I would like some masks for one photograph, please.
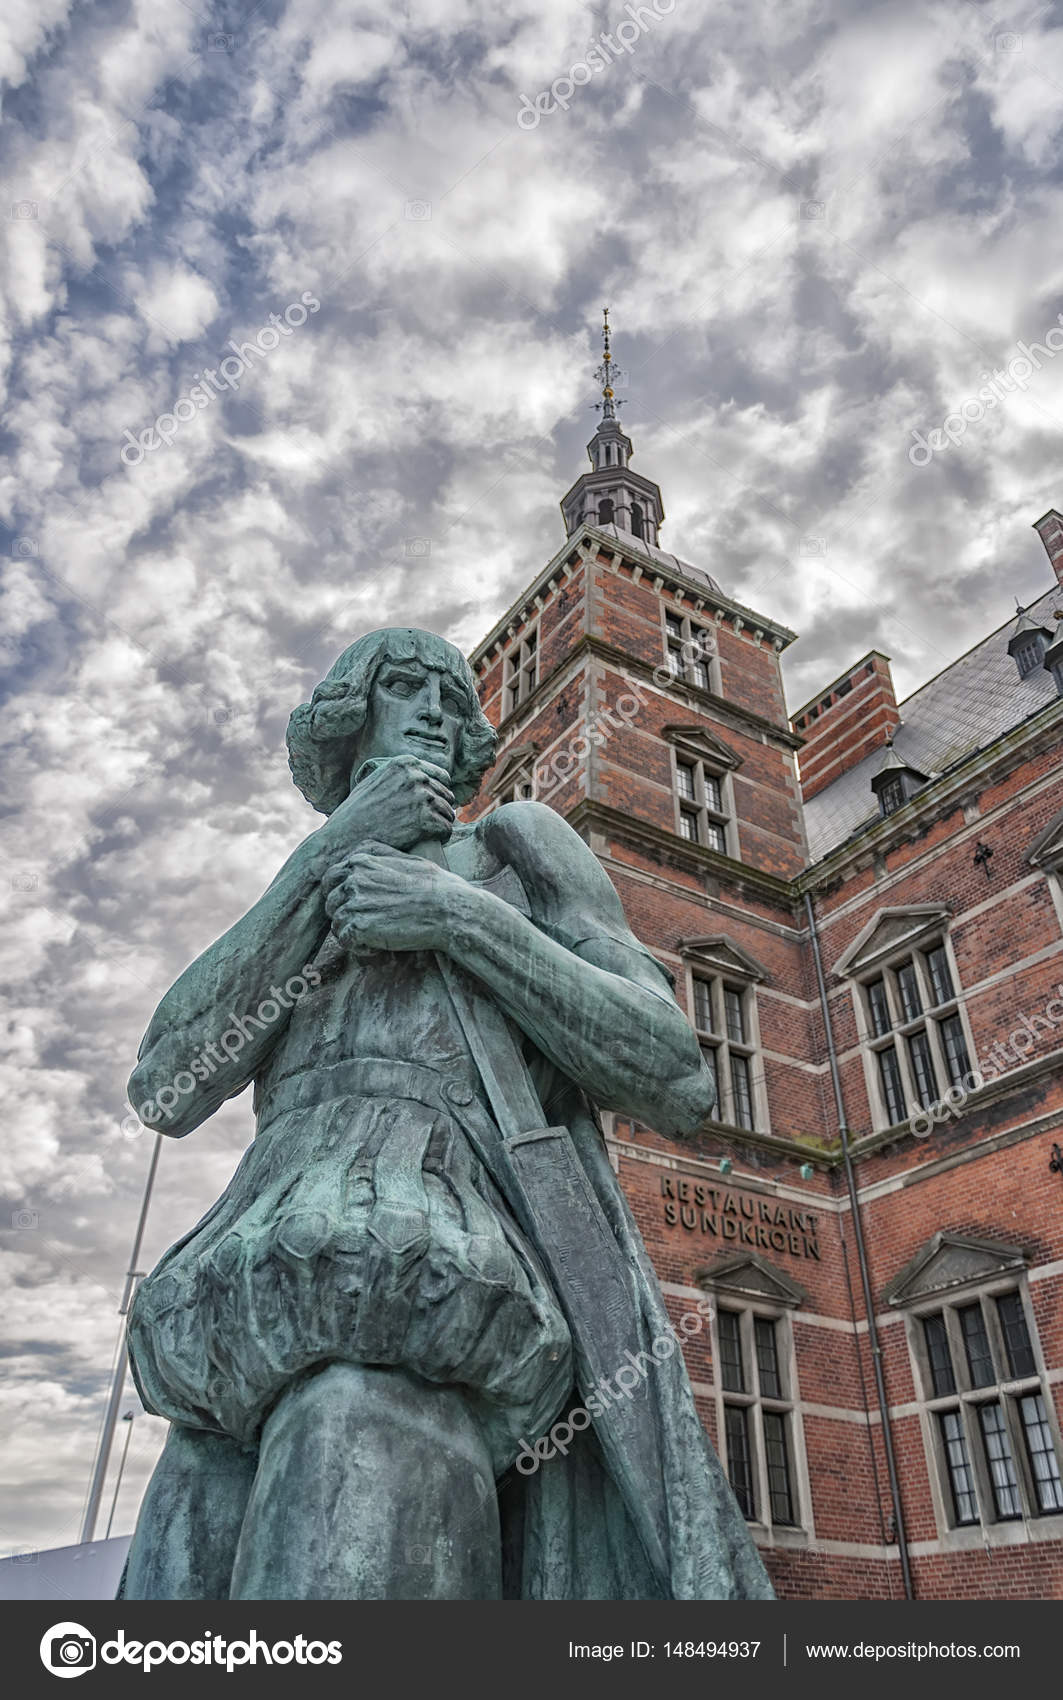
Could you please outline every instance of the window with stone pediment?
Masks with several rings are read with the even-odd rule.
[[[723,743],[696,725],[689,728],[669,727],[664,729],[672,748],[675,829],[681,838],[733,857],[739,854],[731,773],[738,763]]]
[[[768,1120],[755,985],[766,977],[763,969],[752,957],[721,937],[681,941],[687,979],[687,1006],[704,1058],[717,1090],[717,1121],[748,1131],[767,1131]]]
[[[811,1523],[811,1507],[790,1314],[803,1301],[803,1290],[758,1255],[724,1259],[699,1274],[697,1283],[712,1295],[711,1322],[713,1381],[720,1458],[744,1518],[768,1532],[805,1530]]]
[[[941,1532],[975,1530],[991,1539],[1002,1525],[1059,1517],[1063,1533],[1063,1452],[1031,1300],[1023,1249],[940,1231],[885,1291],[888,1303],[904,1311],[937,1519]]]
[[[840,959],[835,971],[852,983],[874,1128],[885,1129],[906,1124],[911,1118],[945,1100],[947,1093],[972,1089],[975,1052],[956,964],[947,933],[951,915],[944,906],[925,905],[882,911]]]
[[[534,743],[523,742],[512,747],[504,753],[494,779],[490,784],[488,792],[492,809],[507,803],[533,799],[535,795],[535,760],[537,747]]]
[[[1034,839],[1026,853],[1027,864],[1043,872],[1047,882],[1061,932],[1063,932],[1063,811],[1059,811]]]

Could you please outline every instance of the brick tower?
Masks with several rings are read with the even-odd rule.
[[[530,798],[556,808],[597,855],[616,887],[633,931],[668,970],[718,1084],[717,1116],[682,1143],[611,1114],[603,1118],[610,1153],[676,1318],[708,1292],[713,1320],[685,1349],[699,1408],[780,1593],[800,1597],[1051,1597],[1063,1591],[1063,1152],[1063,844],[1063,613],[1058,606],[1062,524],[1054,508],[1037,524],[1056,578],[1040,601],[898,705],[886,656],[873,649],[789,719],[779,659],[796,634],[732,599],[710,573],[663,548],[664,509],[659,485],[633,468],[633,440],[620,426],[606,313],[599,418],[585,471],[561,500],[566,541],[471,656],[484,711],[500,731],[499,754],[471,813]],[[1015,1067],[983,1059],[1005,1022],[1043,1010],[1035,1052],[1015,1045]],[[941,1102],[949,1085],[963,1100],[956,1114]],[[1044,1187],[1054,1148],[1060,1177]],[[981,1085],[963,1084],[981,1057]]]

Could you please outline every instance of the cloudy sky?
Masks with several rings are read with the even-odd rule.
[[[663,485],[667,545],[802,635],[788,666],[794,707],[871,645],[891,653],[899,689],[907,692],[1052,581],[1032,520],[1063,500],[1063,359],[1020,351],[1063,324],[1059,127],[1063,119],[1063,8],[835,0],[673,0],[670,12],[608,0],[419,0],[388,8],[343,0],[204,9],[185,0],[8,0],[0,36],[3,263],[0,663],[5,667],[4,1130],[0,1145],[0,1552],[76,1541],[117,1327],[116,1312],[152,1140],[126,1126],[125,1081],[151,1010],[176,973],[256,897],[315,818],[289,783],[282,740],[286,717],[344,645],[367,628],[416,620],[470,647],[563,541],[557,500],[586,462],[601,304],[610,303],[639,467]],[[242,1098],[184,1143],[166,1144],[141,1267],[147,1268],[221,1191],[252,1128]],[[128,1531],[164,1425],[139,1416],[114,1529]],[[908,452],[952,417],[940,449]]]

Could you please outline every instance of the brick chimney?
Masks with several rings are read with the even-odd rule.
[[[815,697],[792,717],[792,729],[806,740],[799,757],[803,798],[808,801],[873,751],[886,746],[900,722],[888,656],[873,650],[850,668],[825,691]],[[1061,535],[1061,560],[1063,556],[1063,539]]]
[[[1053,508],[1034,524],[1049,557],[1059,583],[1063,586],[1063,516]]]

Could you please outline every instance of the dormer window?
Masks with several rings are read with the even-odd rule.
[[[1051,642],[1044,651],[1042,658],[1042,666],[1050,672],[1058,694],[1063,696],[1063,614],[1057,610],[1054,615],[1058,622],[1056,631]]]
[[[1039,670],[1042,666],[1052,634],[1047,628],[1039,624],[1020,607],[1015,625],[1008,643],[1008,653],[1014,658],[1020,679],[1025,679]]]
[[[881,815],[885,818],[900,810],[907,802],[926,782],[928,776],[903,761],[891,742],[887,747],[879,771],[871,778],[871,787],[878,800]]]
[[[1033,633],[1026,636],[1013,652],[1020,676],[1024,678],[1042,665],[1044,650],[1044,639],[1041,633]]]

